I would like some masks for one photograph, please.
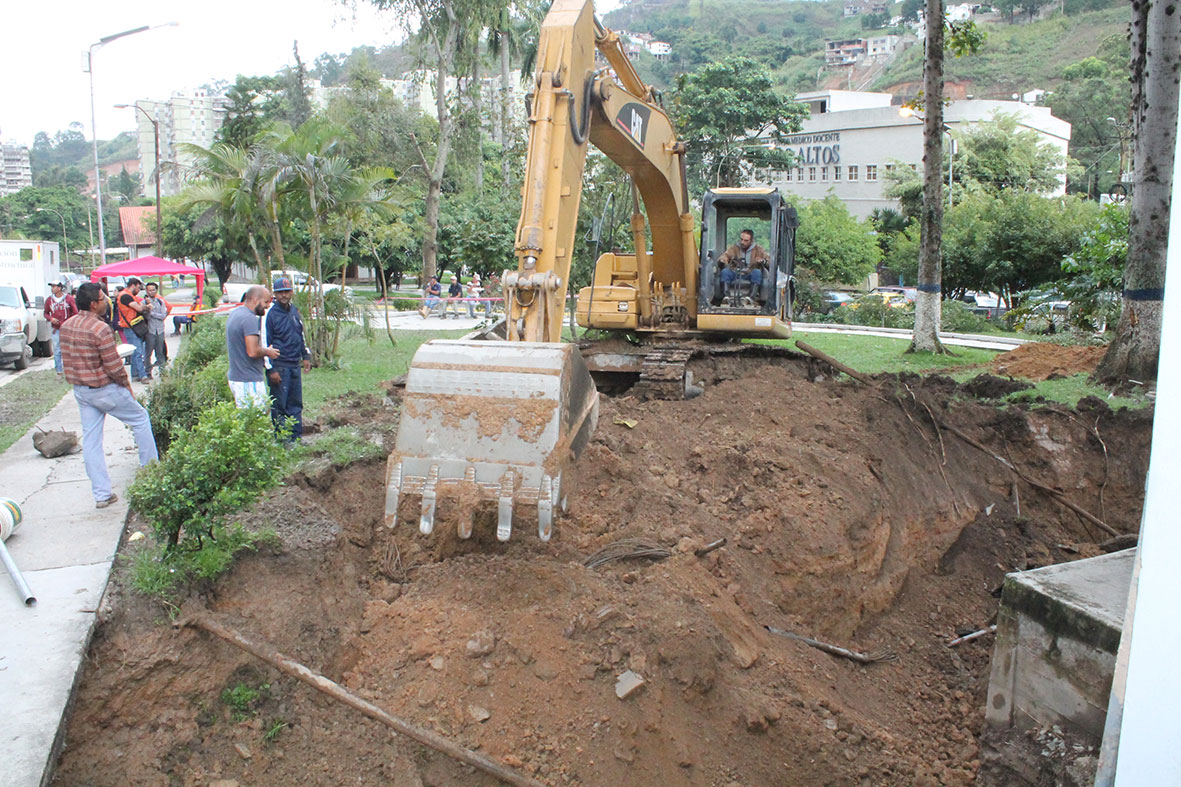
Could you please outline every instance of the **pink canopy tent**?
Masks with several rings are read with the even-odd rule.
[[[134,276],[141,277],[155,276],[190,275],[195,276],[198,296],[202,295],[205,283],[205,271],[200,268],[184,265],[154,256],[146,256],[135,259],[107,264],[94,270],[90,275],[90,280],[96,282],[104,277],[119,276],[129,277]]]

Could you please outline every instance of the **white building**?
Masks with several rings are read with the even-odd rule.
[[[806,201],[821,199],[832,193],[844,202],[852,215],[866,219],[875,208],[898,208],[897,202],[884,196],[886,172],[901,165],[921,170],[923,154],[923,125],[919,117],[902,117],[890,94],[826,90],[800,94],[796,99],[809,105],[811,112],[800,133],[790,136],[785,143],[796,155],[796,166],[788,170],[757,170],[756,179]],[[992,119],[999,112],[1017,116],[1019,127],[1032,129],[1066,156],[1071,132],[1070,124],[1052,116],[1049,109],[1014,101],[966,100],[953,102],[945,108],[944,121],[951,130]],[[1056,193],[1065,193],[1064,176]]]
[[[32,185],[30,155],[29,148],[25,146],[12,144],[0,145],[0,196],[14,193]]]
[[[671,53],[672,48],[670,43],[662,41],[653,40],[646,43],[647,51],[657,59],[662,61],[667,60]]]
[[[898,49],[900,41],[900,36],[893,34],[886,34],[888,35],[877,36],[866,39],[867,43],[867,57],[872,60],[887,60],[891,58]]]
[[[154,194],[154,185],[156,153],[153,120],[159,124],[161,175],[161,196],[173,196],[184,188],[196,158],[181,148],[182,143],[195,144],[207,148],[213,144],[216,133],[224,121],[227,100],[220,96],[211,96],[205,91],[198,90],[190,93],[177,92],[165,101],[140,100],[135,103],[141,110],[127,110],[134,112],[137,124],[137,146],[145,194]]]

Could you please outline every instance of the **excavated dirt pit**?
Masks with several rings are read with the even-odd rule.
[[[277,529],[283,546],[247,558],[197,599],[222,618],[387,710],[553,785],[815,785],[970,784],[978,777],[991,636],[948,649],[947,640],[992,622],[1003,573],[1098,554],[1108,536],[1022,483],[991,457],[931,424],[942,419],[1126,534],[1138,527],[1152,413],[1112,411],[1095,399],[1076,409],[998,409],[974,399],[950,380],[882,377],[872,386],[833,380],[811,361],[699,369],[706,393],[690,401],[602,400],[597,433],[573,472],[569,510],[546,545],[522,522],[508,546],[494,543],[490,514],[469,543],[441,534],[426,542],[411,525],[385,530],[381,462],[317,468],[294,478],[241,520]],[[399,736],[206,633],[172,629],[160,608],[125,591],[121,576],[91,650],[55,780],[62,785],[492,784],[494,780]],[[353,423],[389,437],[400,403],[377,397],[350,401],[323,424]],[[668,560],[627,559],[588,569],[584,557],[621,539],[641,539],[669,548]],[[867,653],[893,652],[897,659],[863,666],[767,632],[768,625]],[[225,688],[268,685],[242,721],[221,698]],[[616,698],[616,677],[630,668],[646,683],[624,699]],[[694,550],[725,536],[728,545],[698,558]]]

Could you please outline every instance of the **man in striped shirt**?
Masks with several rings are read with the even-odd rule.
[[[147,411],[135,400],[122,359],[118,356],[113,333],[101,315],[107,314],[108,298],[99,285],[88,282],[79,287],[76,298],[79,313],[65,321],[60,330],[61,353],[66,381],[73,385],[73,391],[80,410],[83,435],[83,459],[97,508],[104,508],[116,501],[106,464],[103,446],[103,428],[106,415],[111,415],[133,429],[141,466],[159,457]]]

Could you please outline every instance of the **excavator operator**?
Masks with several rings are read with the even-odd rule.
[[[744,279],[750,282],[752,293],[756,295],[760,293],[765,269],[769,266],[770,256],[764,248],[754,242],[754,232],[750,229],[743,229],[740,233],[738,243],[730,246],[719,258],[719,263],[722,269],[719,277],[727,294],[732,290],[734,283]]]

